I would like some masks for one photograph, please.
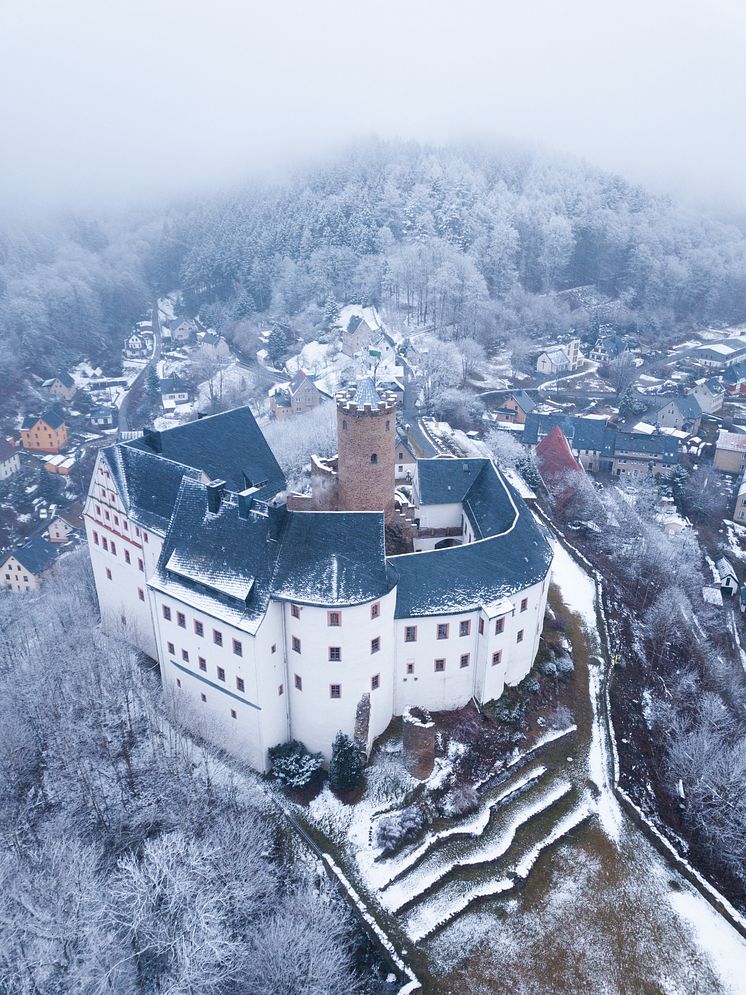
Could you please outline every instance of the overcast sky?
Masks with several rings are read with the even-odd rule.
[[[0,0],[0,207],[28,204],[60,206],[209,189],[260,169],[269,170],[369,134],[439,141],[469,137],[515,139],[562,149],[655,186],[745,208],[746,4],[741,0],[379,0],[178,0]]]

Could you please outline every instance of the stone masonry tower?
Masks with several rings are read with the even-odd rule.
[[[338,436],[337,501],[339,510],[372,511],[384,511],[387,521],[391,521],[394,515],[396,400],[393,394],[379,395],[371,378],[360,380],[358,387],[336,395]]]

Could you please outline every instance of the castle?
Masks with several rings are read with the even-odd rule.
[[[103,449],[98,455],[85,508],[86,530],[103,623],[121,627],[133,644],[159,662],[164,692],[185,723],[262,771],[269,747],[294,738],[329,758],[335,733],[345,731],[367,752],[392,719],[411,704],[436,711],[499,698],[506,684],[515,684],[528,674],[537,653],[547,597],[552,553],[544,533],[511,486],[489,459],[418,459],[411,489],[395,498],[395,403],[369,380],[337,398],[339,453],[334,461],[315,460],[314,496],[288,495],[283,474],[247,406],[160,432],[146,429],[142,437]],[[387,556],[386,536],[393,527],[413,551]]]

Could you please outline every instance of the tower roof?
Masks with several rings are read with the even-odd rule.
[[[372,378],[364,378],[359,383],[355,394],[351,402],[359,408],[363,408],[367,403],[373,407],[377,407],[381,400]]]

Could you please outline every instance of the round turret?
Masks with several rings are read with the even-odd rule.
[[[383,511],[388,519],[394,518],[396,399],[392,393],[379,394],[372,379],[368,378],[361,381],[358,387],[337,395],[338,466],[337,471],[339,510],[367,511]]]

